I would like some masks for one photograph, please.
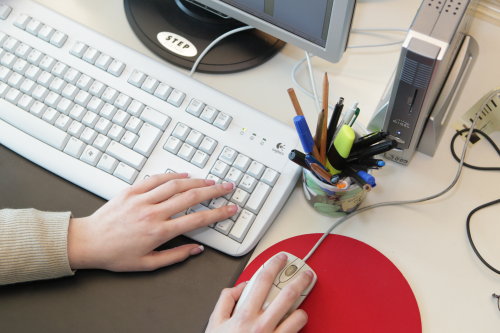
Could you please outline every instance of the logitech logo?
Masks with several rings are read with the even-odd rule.
[[[277,143],[273,148],[272,150],[277,153],[281,155],[284,155],[286,147],[285,144],[281,143]]]
[[[158,40],[167,50],[183,56],[188,57],[192,57],[197,56],[198,52],[195,46],[187,39],[177,34],[170,32],[161,32],[156,35]]]

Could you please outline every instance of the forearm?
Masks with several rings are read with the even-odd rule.
[[[0,211],[0,285],[35,280],[54,278],[73,274],[69,264],[67,250],[68,228],[70,217],[70,212],[57,213],[53,212],[44,212],[33,209],[5,209]]]

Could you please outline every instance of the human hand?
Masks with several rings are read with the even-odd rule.
[[[236,213],[237,206],[231,205],[198,212],[172,219],[171,217],[203,201],[224,195],[232,191],[234,186],[232,183],[215,184],[213,180],[189,179],[187,175],[170,173],[152,176],[132,186],[118,195],[88,217],[71,219],[68,232],[68,256],[71,269],[97,268],[115,271],[148,271],[182,261],[203,251],[203,247],[196,244],[187,244],[171,249],[160,251],[154,249],[180,234],[226,219]]]
[[[263,305],[276,276],[284,267],[287,261],[287,256],[283,253],[274,258],[259,272],[251,293],[238,308],[234,310],[236,303],[239,299],[247,283],[242,283],[233,288],[224,289],[221,294],[210,319],[205,333],[232,333],[263,332],[286,333],[297,332],[304,327],[307,322],[307,315],[302,309],[297,309],[281,322],[284,316],[314,278],[310,271],[303,272],[292,282],[285,287],[266,309],[262,310]]]

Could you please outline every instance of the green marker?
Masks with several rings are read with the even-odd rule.
[[[348,125],[344,124],[340,129],[335,137],[335,138],[327,153],[327,162],[326,166],[332,175],[340,173],[344,166],[346,158],[348,157],[355,139],[355,133],[353,129]]]

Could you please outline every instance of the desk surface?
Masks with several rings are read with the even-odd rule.
[[[500,278],[480,264],[470,248],[465,235],[465,218],[470,209],[499,197],[500,174],[465,170],[458,185],[446,195],[431,202],[403,207],[385,207],[361,214],[340,227],[336,232],[365,242],[385,254],[405,275],[414,292],[421,311],[423,332],[497,332],[500,325],[500,314],[491,296],[493,292],[500,293]],[[140,331],[199,332],[206,321],[220,290],[231,283],[246,262],[245,258],[233,259],[209,250],[205,254],[182,264],[153,273],[119,274],[98,271],[78,272],[75,278],[41,282],[1,289],[0,321],[5,322],[4,314],[8,314],[10,321],[27,319],[23,302],[30,299],[18,296],[28,294],[37,302],[33,309],[41,310],[29,318],[36,326],[54,331],[69,327],[83,331],[90,326],[109,331]],[[315,75],[319,83],[323,71],[329,71],[332,100],[344,96],[348,104],[358,100],[363,111],[358,122],[366,124],[379,101],[397,61],[399,48],[395,47],[349,50],[340,63],[332,64],[320,59],[314,59]],[[293,65],[303,57],[303,52],[289,44],[283,51],[264,65],[246,72],[220,76],[196,74],[196,78],[292,126],[292,113],[286,90],[292,86],[290,75]],[[100,200],[3,149],[0,167],[16,178],[8,180],[3,173],[0,185],[2,193],[30,193],[29,197],[11,196],[8,202],[18,207],[37,204],[46,209],[73,209],[76,215],[88,214],[102,204]],[[453,130],[449,125],[434,158],[418,153],[407,168],[392,163],[376,173],[379,184],[366,199],[366,204],[397,199],[411,199],[436,193],[448,185],[456,171],[456,164],[451,157],[448,146]],[[44,4],[102,33],[146,54],[152,55],[135,36],[126,21],[122,1],[38,0]],[[500,69],[498,65],[500,26],[476,18],[470,31],[480,45],[480,54],[457,105],[451,124],[489,90],[499,85]],[[280,240],[303,233],[322,232],[331,224],[332,220],[314,212],[304,200],[301,187],[297,186],[280,214],[254,252],[254,256]],[[365,0],[358,2],[354,23],[354,28],[393,27],[408,28],[421,1]],[[484,256],[496,267],[500,267],[500,254],[498,206],[476,215],[474,222],[474,236]],[[498,164],[491,149],[485,145],[475,145],[468,158],[488,164]],[[68,290],[76,306],[63,310],[52,303]],[[314,102],[298,91],[299,98],[307,116],[315,119]],[[366,35],[354,34],[350,42],[359,44],[384,42]],[[32,186],[35,181],[53,189],[50,197],[40,190],[41,186]],[[65,317],[79,318],[74,313],[86,309],[77,322],[65,322]],[[307,86],[306,74],[299,72],[299,81]],[[216,269],[208,267],[224,267],[224,276]]]

